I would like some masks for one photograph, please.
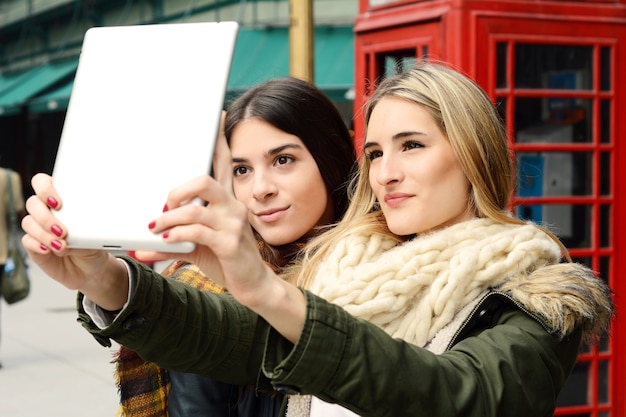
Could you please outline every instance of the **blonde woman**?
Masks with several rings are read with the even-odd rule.
[[[169,368],[195,372],[221,380],[269,386],[287,394],[285,413],[289,416],[552,416],[558,395],[573,366],[582,342],[596,339],[607,330],[614,310],[609,288],[585,266],[561,260],[569,256],[556,237],[539,226],[513,218],[507,210],[513,177],[503,126],[487,95],[470,79],[442,65],[425,64],[382,82],[364,110],[367,126],[363,160],[347,214],[337,227],[310,242],[302,264],[289,270],[287,282],[262,263],[245,217],[246,208],[210,178],[195,179],[171,192],[166,205],[171,209],[152,223],[154,233],[169,230],[166,241],[192,240],[200,244],[190,258],[229,290],[229,295],[200,293],[168,281],[131,260],[68,250],[62,237],[47,232],[55,220],[45,201],[58,197],[49,181],[35,181],[36,196],[28,202],[31,216],[22,223],[28,234],[23,241],[36,262],[51,276],[69,288],[81,291],[81,322],[104,345],[111,338],[138,351],[143,356]],[[180,203],[198,195],[210,204],[203,208],[180,207]],[[49,247],[51,239],[57,239],[61,248]],[[105,310],[121,309],[118,315],[108,315]],[[65,262],[70,258],[78,268],[69,268]]]

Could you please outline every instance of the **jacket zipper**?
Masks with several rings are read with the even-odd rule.
[[[516,307],[539,323],[550,335],[554,331],[538,316],[527,309],[516,300],[506,293],[496,290],[492,290],[482,298],[476,306],[472,310],[466,319],[455,333],[445,350],[448,350],[455,344],[458,337],[467,327],[474,316],[481,308],[485,304],[486,300],[496,295],[500,295],[513,303]]]

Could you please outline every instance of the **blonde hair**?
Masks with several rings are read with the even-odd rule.
[[[489,97],[474,81],[445,65],[429,63],[424,63],[397,75],[383,80],[365,105],[364,112],[366,126],[376,105],[385,97],[400,98],[422,106],[429,112],[449,141],[471,186],[468,201],[471,211],[479,218],[489,218],[499,222],[523,225],[524,221],[511,216],[508,205],[513,191],[514,177],[510,152],[504,125]],[[373,234],[382,233],[401,242],[411,237],[394,235],[388,228],[369,182],[369,160],[361,156],[359,172],[353,180],[349,189],[351,203],[344,217],[336,226],[309,242],[300,262],[288,270],[286,278],[306,288],[312,279],[319,264],[330,250],[333,242],[348,234],[357,233]],[[570,260],[567,250],[554,233],[542,228],[560,246],[565,257]]]

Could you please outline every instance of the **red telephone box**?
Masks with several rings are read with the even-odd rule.
[[[613,288],[617,305],[617,316],[610,337],[582,350],[575,368],[559,398],[556,415],[583,417],[626,417],[626,321],[622,319],[626,310],[620,299],[626,296],[626,268],[626,162],[626,92],[626,0],[548,1],[496,0],[360,0],[355,27],[356,60],[355,95],[355,138],[360,149],[364,132],[361,108],[379,80],[423,60],[443,60],[475,79],[493,99],[506,123],[515,157],[517,179],[514,207],[519,216],[549,225],[565,243],[574,259],[593,268]]]

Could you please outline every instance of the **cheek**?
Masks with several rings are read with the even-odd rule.
[[[300,189],[298,196],[294,196],[294,205],[298,207],[294,212],[298,218],[297,223],[293,225],[293,229],[298,231],[301,236],[310,236],[314,231],[313,229],[317,226],[330,224],[334,219],[334,211],[324,183],[320,175],[313,178],[309,177],[307,182],[308,186]]]
[[[467,178],[463,172],[461,167],[459,163],[455,160],[450,162],[450,164],[442,169],[445,173],[446,171],[445,177],[450,186],[456,190],[459,195],[456,196],[460,199],[467,200],[469,187],[469,182]]]
[[[329,200],[325,186],[321,178],[317,178],[314,180],[309,180],[307,187],[301,187],[295,202],[300,208],[300,215],[304,223],[311,227],[319,224],[324,214],[327,209],[329,202]]]
[[[379,196],[381,187],[380,186],[376,179],[377,174],[376,170],[371,168],[371,165],[367,172],[369,184],[372,191],[378,200],[380,201],[381,196],[380,195]]]
[[[431,204],[435,205],[441,208],[434,216],[439,222],[446,224],[453,222],[459,221],[463,218],[463,213],[467,213],[470,187],[466,177],[459,168],[453,168],[448,171],[446,175],[442,173],[440,180],[433,188],[435,191]]]

